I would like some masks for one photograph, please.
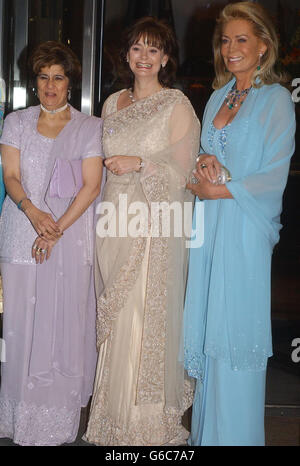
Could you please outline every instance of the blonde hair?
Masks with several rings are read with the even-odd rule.
[[[213,89],[219,89],[225,85],[233,78],[233,74],[226,69],[221,52],[222,36],[225,25],[232,20],[242,19],[247,21],[252,24],[254,34],[267,46],[267,50],[261,58],[260,69],[254,72],[252,78],[252,87],[260,87],[263,85],[268,85],[287,81],[287,76],[283,73],[276,71],[274,67],[278,57],[279,42],[273,22],[267,11],[261,5],[247,1],[233,4],[228,4],[220,13],[215,29],[213,39],[214,61],[216,76],[213,83]],[[259,82],[256,81],[259,76]]]

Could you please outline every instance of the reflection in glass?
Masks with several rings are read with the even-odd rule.
[[[82,64],[83,32],[84,0],[62,0],[58,1],[48,0],[30,0],[29,5],[28,32],[28,56],[37,44],[45,41],[52,40],[60,41],[71,47],[78,57]],[[72,94],[71,103],[75,108],[80,109],[81,99],[81,95],[80,82],[76,87],[72,89]],[[27,105],[37,105],[37,100],[32,91],[33,83],[30,79],[27,89],[28,98]]]

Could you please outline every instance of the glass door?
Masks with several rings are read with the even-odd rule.
[[[98,79],[99,59],[101,52],[101,44],[99,40],[99,30],[101,23],[102,0],[48,0],[1,0],[0,6],[3,10],[4,26],[2,31],[3,63],[2,76],[5,80],[7,93],[7,112],[37,104],[37,100],[32,91],[33,84],[30,78],[30,71],[28,67],[28,59],[35,46],[43,41],[52,40],[59,41],[71,47],[78,57],[82,64],[82,79],[75,87],[72,92],[71,104],[76,108],[88,114],[94,114],[95,99],[99,100],[96,85]]]

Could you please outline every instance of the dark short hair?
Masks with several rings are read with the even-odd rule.
[[[178,61],[178,44],[173,30],[169,24],[165,21],[152,16],[147,16],[139,19],[125,32],[122,43],[124,44],[121,50],[120,57],[121,63],[120,74],[121,79],[127,87],[132,87],[134,80],[134,76],[126,60],[127,54],[130,48],[142,38],[147,38],[147,41],[150,46],[156,47],[169,57],[168,61],[165,67],[160,69],[158,76],[159,82],[165,87],[171,87],[176,78],[177,65]]]
[[[69,78],[71,87],[81,80],[81,65],[76,55],[68,46],[56,41],[48,41],[40,44],[36,47],[31,56],[29,62],[34,77],[35,79],[43,67],[49,67],[53,65],[59,65],[63,68],[65,75]]]

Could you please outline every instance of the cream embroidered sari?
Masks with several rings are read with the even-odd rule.
[[[97,237],[97,259],[105,290],[98,298],[97,334],[99,351],[99,358],[89,423],[85,438],[90,442],[103,445],[161,445],[176,439],[180,444],[186,436],[186,431],[181,425],[181,417],[192,401],[193,390],[189,381],[185,379],[183,367],[179,360],[181,327],[186,279],[188,250],[185,236],[177,237],[172,230],[170,237],[155,235],[132,237]],[[128,207],[133,202],[142,202],[149,208],[155,202],[177,203],[194,202],[190,192],[184,188],[194,166],[198,151],[200,126],[189,100],[178,90],[166,89],[121,110],[117,111],[117,101],[121,91],[111,96],[105,103],[103,141],[105,156],[122,155],[142,156],[146,166],[140,172],[116,177],[109,171],[103,201],[110,201],[118,208],[120,194],[127,194]],[[117,215],[117,226],[120,219]]]

